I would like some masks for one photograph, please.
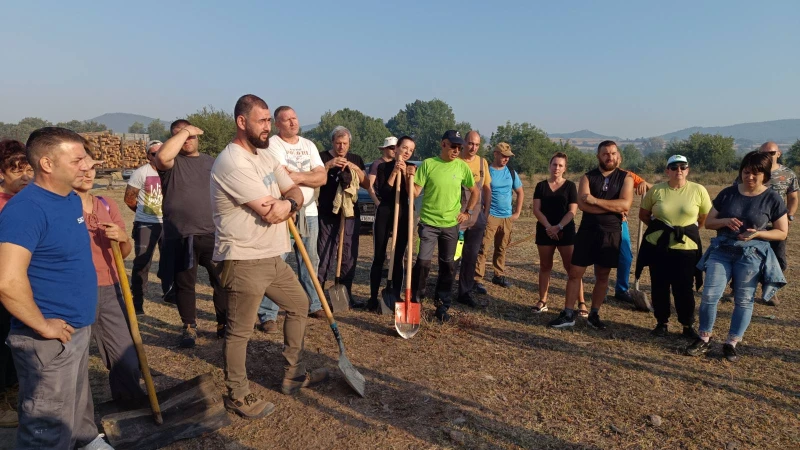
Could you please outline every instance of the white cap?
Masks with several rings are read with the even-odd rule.
[[[397,144],[398,139],[397,138],[392,136],[393,137],[388,137],[384,139],[383,145],[378,147],[381,149],[391,146],[396,146]]]
[[[681,155],[673,155],[667,160],[667,165],[674,163],[680,162],[688,164],[688,161],[686,157]]]

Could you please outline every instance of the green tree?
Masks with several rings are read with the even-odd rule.
[[[668,157],[667,151],[663,150],[652,152],[645,156],[640,169],[644,173],[661,173],[664,171]]]
[[[140,122],[136,121],[128,128],[128,133],[145,134],[147,131],[144,125]]]
[[[16,124],[4,124],[0,134],[0,138],[9,139],[14,139],[25,143],[32,132],[40,128],[54,125],[50,122],[40,118],[29,117],[21,120]]]
[[[164,141],[169,138],[169,133],[164,125],[160,119],[156,119],[151,121],[146,130],[147,134],[149,134],[151,140],[157,140]]]
[[[783,153],[783,157],[787,166],[794,168],[800,165],[800,139],[798,139],[789,149],[787,152]]]
[[[626,144],[620,149],[623,159],[622,167],[631,170],[636,171],[640,171],[644,163],[644,157],[637,147],[632,144]]]
[[[328,111],[322,115],[318,126],[311,130],[305,132],[303,136],[313,141],[321,152],[331,148],[330,134],[336,126],[344,126],[352,133],[352,139],[349,151],[362,157],[367,164],[381,156],[377,146],[382,144],[385,138],[392,135],[381,119],[368,116],[357,110],[346,108],[332,113]]]
[[[670,142],[667,146],[666,151],[667,155],[680,154],[686,156],[690,164],[696,171],[719,172],[728,171],[737,168],[737,159],[734,147],[734,137],[724,137],[719,134],[714,135],[699,133],[694,133],[684,140]]]
[[[437,99],[427,101],[418,100],[408,104],[387,122],[386,126],[393,135],[399,137],[403,135],[408,135],[414,137],[416,144],[416,156],[421,159],[439,155],[441,147],[441,137],[446,130],[455,129],[461,132],[463,137],[471,129],[471,125],[467,122],[456,123],[455,116],[451,107],[444,101]]]
[[[528,123],[518,123],[512,124],[507,121],[506,125],[498,126],[497,131],[491,135],[490,142],[492,147],[501,142],[509,143],[515,156],[510,160],[511,167],[518,171],[530,175],[537,173],[547,173],[550,159],[555,152],[564,152],[568,158],[568,169],[572,172],[582,172],[596,163],[594,156],[583,152],[575,146],[563,141],[553,142],[544,131]]]
[[[95,121],[84,121],[73,120],[66,122],[60,122],[56,124],[56,126],[69,129],[78,133],[99,132],[108,130],[107,129],[106,125],[99,123]]]
[[[209,106],[185,117],[190,123],[204,131],[203,135],[199,137],[199,151],[214,156],[218,155],[234,138],[236,131],[236,125],[233,115],[224,111],[215,109],[213,106]]]
[[[650,153],[659,152],[664,150],[666,144],[664,139],[660,137],[651,137],[642,140],[642,152],[643,156],[649,155]]]

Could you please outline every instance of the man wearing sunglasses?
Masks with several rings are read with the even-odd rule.
[[[588,172],[580,179],[578,190],[578,206],[583,212],[583,217],[575,239],[573,257],[566,290],[565,308],[556,319],[550,322],[549,326],[558,328],[575,326],[575,305],[579,300],[580,284],[587,267],[594,264],[596,280],[592,295],[591,310],[588,314],[588,324],[597,329],[606,329],[606,324],[600,320],[599,310],[603,303],[608,285],[610,270],[618,266],[620,248],[622,215],[627,213],[631,206],[633,195],[633,180],[627,172],[619,169],[620,153],[615,141],[605,140],[598,145],[597,156],[599,167]]]
[[[124,197],[124,202],[131,210],[135,212],[132,235],[134,242],[134,258],[131,279],[131,288],[136,315],[143,315],[143,297],[153,254],[157,246],[162,256],[162,225],[163,221],[162,206],[163,197],[160,178],[154,163],[155,156],[163,144],[160,140],[151,140],[146,147],[146,155],[148,163],[135,170],[129,180]],[[172,283],[171,276],[165,275],[171,272],[166,271],[161,280],[162,294],[166,295]]]
[[[451,295],[454,267],[454,257],[458,236],[459,225],[470,218],[478,202],[480,191],[475,184],[470,167],[458,156],[466,143],[457,130],[449,130],[442,136],[440,156],[426,159],[418,169],[411,169],[410,173],[415,173],[415,189],[414,196],[418,197],[424,188],[418,231],[420,242],[419,252],[412,273],[412,301],[419,302],[424,295],[434,249],[438,246],[438,276],[434,298],[436,307],[435,316],[442,323],[450,320],[450,316],[447,312],[451,304]],[[465,211],[461,212],[461,187],[469,189],[470,197]]]

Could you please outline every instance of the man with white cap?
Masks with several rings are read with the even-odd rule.
[[[376,208],[380,205],[380,200],[374,190],[374,184],[377,174],[377,167],[382,163],[387,163],[393,161],[395,157],[395,152],[397,141],[396,137],[391,136],[384,139],[383,145],[378,147],[382,152],[382,156],[371,163],[367,176],[368,180],[368,186],[367,190],[374,203]]]

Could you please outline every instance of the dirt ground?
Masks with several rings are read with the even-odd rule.
[[[515,286],[505,289],[486,282],[490,295],[477,297],[487,305],[475,311],[456,304],[452,324],[439,325],[432,319],[432,305],[425,302],[422,329],[412,340],[399,339],[389,318],[365,312],[350,312],[337,317],[350,360],[367,379],[367,398],[360,398],[348,387],[337,369],[338,350],[327,322],[311,319],[306,338],[306,361],[309,367],[329,367],[334,375],[329,383],[291,398],[278,393],[282,374],[282,336],[254,332],[248,350],[248,373],[254,392],[276,405],[275,413],[257,422],[233,417],[231,427],[167,447],[173,449],[263,449],[268,448],[415,449],[419,448],[522,449],[680,448],[775,449],[800,448],[800,308],[794,263],[787,272],[790,284],[780,292],[781,307],[756,304],[751,326],[739,348],[742,359],[734,365],[722,360],[719,342],[709,357],[691,358],[681,354],[687,343],[674,319],[668,338],[653,338],[649,333],[656,322],[650,313],[637,312],[613,299],[602,308],[602,316],[609,324],[608,331],[595,331],[582,320],[572,329],[556,330],[544,327],[562,308],[566,276],[557,255],[550,293],[550,311],[536,316],[538,255],[532,238],[508,251],[508,276]],[[198,287],[199,313],[197,347],[190,350],[176,348],[181,326],[176,308],[160,301],[160,287],[151,282],[140,326],[158,390],[207,372],[213,372],[220,396],[224,394],[221,341],[216,339],[210,287],[204,274]],[[354,295],[366,300],[372,248],[371,235],[362,235]],[[95,355],[90,362],[95,403],[110,400],[105,368]],[[721,303],[715,334],[726,336],[733,303]],[[535,221],[529,213],[517,223],[513,242],[533,234]],[[789,244],[789,262],[800,262],[800,241],[795,235]],[[96,190],[122,204],[122,189],[110,190]],[[585,279],[587,292],[593,287],[591,269]],[[631,222],[631,234],[635,239],[638,221]],[[129,227],[133,214],[123,207]],[[645,273],[642,289],[651,288]],[[705,245],[713,233],[703,231]],[[709,188],[713,199],[720,188]],[[152,264],[152,281],[158,264]],[[533,190],[526,186],[529,199]],[[637,214],[638,198],[632,216]]]

